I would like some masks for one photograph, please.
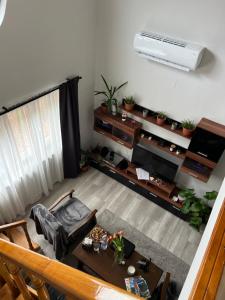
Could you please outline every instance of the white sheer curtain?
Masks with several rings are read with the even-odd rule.
[[[0,223],[4,223],[12,221],[19,215],[23,214],[28,204],[31,204],[38,200],[43,194],[47,195],[50,189],[52,189],[54,183],[63,179],[62,160],[62,150],[59,107],[59,91],[57,90],[39,99],[0,117]]]

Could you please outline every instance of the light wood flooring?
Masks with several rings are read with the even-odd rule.
[[[91,168],[88,172],[81,174],[77,179],[68,179],[59,184],[56,184],[54,189],[49,196],[42,199],[45,205],[49,206],[63,193],[73,188],[75,189],[75,196],[88,206],[91,209],[98,209],[98,214],[101,214],[106,208],[121,218],[153,240],[158,243],[178,257],[190,265],[193,259],[202,235],[182,220],[121,184],[97,170]]]

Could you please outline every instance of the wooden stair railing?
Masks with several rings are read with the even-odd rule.
[[[209,300],[216,299],[218,288],[224,271],[225,265],[225,203],[225,198],[223,202],[218,216],[207,248],[197,275],[195,282],[188,300]]]
[[[93,299],[110,300],[129,300],[142,299],[121,289],[92,276],[72,268],[57,261],[48,258],[33,251],[29,250],[7,241],[0,239],[0,283],[5,282],[4,286],[0,288],[0,299],[13,300],[13,299],[20,300],[35,300],[33,299],[49,300],[50,298],[46,288],[47,283],[65,295],[66,299],[71,300],[89,300]],[[31,280],[35,289],[28,286],[25,282],[21,273],[21,270],[25,271]],[[1,289],[6,288],[7,287],[8,292],[7,297],[1,299]]]
[[[26,248],[34,251],[38,251],[41,247],[36,243],[32,242],[32,241],[28,232],[27,227],[27,221],[25,220],[22,220],[3,225],[0,225],[0,238],[8,240],[13,243],[15,243]]]

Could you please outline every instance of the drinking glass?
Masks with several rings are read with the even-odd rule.
[[[100,243],[98,242],[93,242],[93,248],[95,252],[99,252],[100,248]]]
[[[103,235],[100,242],[101,244],[101,249],[103,250],[107,250],[108,246],[108,240],[107,235]]]

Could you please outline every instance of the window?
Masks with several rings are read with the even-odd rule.
[[[3,159],[0,162],[0,175],[2,179],[0,186],[6,186],[10,185],[7,174],[10,172],[11,181],[16,182],[25,176],[33,176],[34,173],[38,173],[41,165],[46,165],[50,159],[61,160],[62,151],[61,138],[61,133],[59,117],[59,91],[57,90],[37,100],[12,111],[1,117],[0,128],[0,143],[2,150],[2,155]]]

